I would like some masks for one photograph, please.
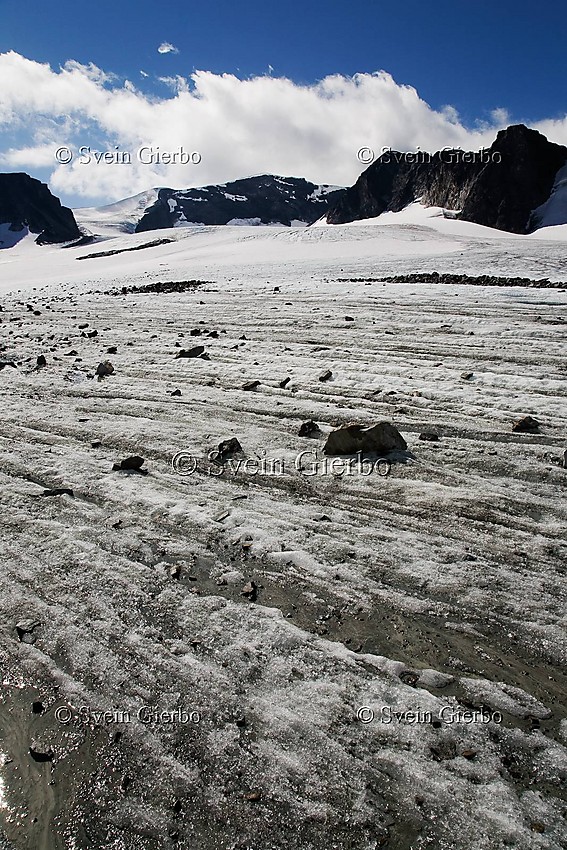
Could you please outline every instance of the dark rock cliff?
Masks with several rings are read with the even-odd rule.
[[[331,209],[327,216],[328,223],[337,224],[377,216],[386,211],[399,211],[417,199],[427,206],[436,206],[460,211],[458,217],[464,220],[516,233],[528,232],[534,225],[530,213],[549,198],[558,171],[567,161],[567,148],[548,141],[545,136],[522,125],[515,125],[499,132],[490,148],[477,152],[466,152],[458,150],[443,150],[431,155],[422,152],[408,153],[388,151],[366,169],[356,182]]]
[[[80,238],[81,234],[71,210],[62,206],[58,198],[54,197],[46,185],[24,173],[1,173],[0,178],[0,224],[9,224],[12,231],[19,231],[27,226],[31,232],[39,234],[36,240],[38,244],[65,242]]]
[[[289,226],[294,221],[312,223],[323,215],[330,205],[340,198],[345,190],[327,185],[319,186],[301,178],[285,178],[269,175],[262,175],[222,184],[184,190],[160,189],[157,201],[145,211],[136,228],[136,232],[172,227],[184,223],[196,223],[208,225],[223,225],[235,220],[249,221],[264,224],[277,223]]]

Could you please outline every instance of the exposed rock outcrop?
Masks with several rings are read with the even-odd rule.
[[[59,243],[78,239],[82,236],[71,210],[62,206],[58,198],[51,193],[47,185],[24,173],[1,173],[0,178],[0,225],[8,225],[9,232],[16,233],[28,228],[30,232],[39,234],[35,242],[39,244]]]
[[[344,189],[327,185],[320,186],[301,178],[261,175],[227,183],[183,190],[159,188],[157,200],[146,210],[136,226],[136,232],[140,232],[189,224],[221,225],[230,224],[264,224],[277,223],[289,226],[295,221],[310,224],[322,216],[331,204],[335,203],[343,194]]]
[[[553,143],[540,133],[521,125],[515,125],[499,132],[490,148],[477,152],[445,150],[432,154],[421,152],[411,154],[387,151],[365,170],[354,185],[349,188],[327,215],[327,221],[333,225],[377,216],[386,211],[399,211],[417,199],[426,206],[435,206],[457,211],[460,219],[515,233],[526,233],[538,226],[538,218],[532,213],[550,198],[559,171],[567,162],[567,148]]]

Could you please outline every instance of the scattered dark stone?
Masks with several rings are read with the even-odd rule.
[[[279,384],[279,387],[283,389],[284,388],[287,386],[291,379],[290,377],[286,377],[286,378],[282,380]]]
[[[251,802],[257,802],[261,800],[262,796],[261,792],[259,791],[255,791],[246,795],[246,800],[250,801]]]
[[[331,370],[326,370],[320,374],[319,377],[319,381],[321,382],[325,382],[331,379],[333,374]]]
[[[464,380],[469,380],[473,378],[474,374],[473,372],[464,372],[459,376]]]
[[[355,321],[354,317],[350,316],[345,316],[345,321],[348,322],[353,322]]]
[[[199,345],[187,350],[181,349],[176,356],[176,359],[183,358],[196,358],[201,356],[205,351],[204,346]]]
[[[321,430],[316,422],[312,420],[309,420],[302,423],[299,429],[298,435],[301,437],[312,437],[320,434]]]
[[[411,284],[415,283],[424,284],[463,285],[489,287],[512,287],[556,289],[564,292],[565,282],[554,282],[547,279],[536,279],[517,277],[503,277],[484,275],[475,277],[464,274],[454,274],[450,273],[442,274],[434,271],[426,273],[415,273],[404,275],[389,275],[378,278],[338,278],[336,282],[373,282],[403,284]],[[393,334],[392,330],[383,332]]]
[[[36,744],[29,747],[29,752],[33,760],[37,762],[52,762],[54,757],[54,751],[50,748],[45,748]]]
[[[214,330],[215,331],[212,331],[207,335],[211,338],[217,339],[219,336],[219,335],[218,331]]]
[[[67,495],[74,497],[74,491],[69,488],[55,488],[51,489],[46,489],[42,492],[42,496],[52,497],[56,496]]]
[[[175,814],[180,814],[182,810],[182,805],[180,800],[176,800],[173,805],[172,809]]]
[[[242,588],[241,595],[247,597],[251,602],[255,601],[257,597],[257,593],[258,589],[256,584],[254,581],[250,581]]]
[[[367,428],[359,424],[348,425],[331,432],[328,436],[323,450],[326,455],[350,455],[359,452],[385,454],[394,450],[406,450],[408,445],[395,426],[387,422],[380,422],[375,425]]]
[[[96,330],[94,330],[89,332],[85,335],[89,338],[94,338],[98,336],[98,331]]]
[[[6,367],[8,367],[17,368],[17,364],[13,361],[0,361],[0,371]]]
[[[101,379],[105,377],[110,376],[114,371],[114,367],[110,361],[105,361],[98,364],[96,371],[96,375]]]
[[[35,643],[36,637],[34,632],[41,624],[40,622],[32,619],[28,619],[20,621],[16,624],[15,628],[19,641],[24,643],[31,644]]]
[[[408,670],[403,670],[399,675],[400,680],[405,684],[415,687],[419,679],[419,674],[414,671]]]
[[[278,286],[274,286],[273,291],[274,292],[280,292],[280,287]]]
[[[454,741],[448,740],[444,740],[429,748],[433,758],[436,761],[440,761],[451,760],[455,758],[457,754],[457,750]]]
[[[40,368],[47,366],[47,361],[44,355],[42,354],[37,357],[37,367]]]
[[[518,433],[536,433],[539,431],[540,423],[534,418],[530,416],[526,416],[517,421],[514,425],[511,431]]]
[[[192,336],[199,336],[202,334],[202,330],[198,328],[193,328],[195,329],[191,329],[189,335]]]
[[[327,515],[323,514],[314,518],[316,520],[314,521],[323,522],[332,522],[331,518]]]
[[[535,832],[538,833],[544,833],[545,831],[545,825],[540,822],[532,822],[530,825],[530,829]]]
[[[156,293],[160,294],[175,293],[181,293],[189,291],[193,291],[202,285],[211,283],[213,282],[193,279],[184,281],[175,281],[157,282],[153,284],[138,286],[124,287],[118,292],[114,291],[110,294],[137,294]],[[168,239],[160,239],[139,246],[140,249],[169,243],[174,240]],[[138,246],[137,247],[124,250],[137,250]],[[102,254],[97,254],[96,256],[102,256]]]
[[[241,389],[245,391],[251,391],[255,389],[259,386],[261,382],[257,380],[255,380],[246,383],[242,385]]]
[[[107,354],[116,354],[117,352],[117,347],[115,346],[111,346],[107,348]]]
[[[33,702],[32,703],[32,713],[36,715],[40,715],[44,713],[45,709],[44,704],[40,701],[35,701]]]
[[[84,323],[78,325],[79,330],[83,330],[87,328],[89,325],[88,321]]]
[[[76,350],[72,350],[64,354],[64,356],[71,356],[76,357],[78,356],[78,352]]]
[[[179,580],[179,579],[181,575],[181,569],[180,565],[175,565],[170,568],[169,573],[169,574],[172,579]]]
[[[223,461],[227,458],[237,453],[242,453],[242,447],[237,438],[233,437],[223,441],[218,446],[218,460]]]
[[[473,760],[476,758],[477,752],[476,750],[472,749],[465,749],[461,752],[461,756],[468,760]]]
[[[112,468],[113,471],[123,471],[136,472],[144,475],[148,474],[148,470],[141,468],[145,462],[144,458],[137,456],[130,456],[120,462],[119,464],[115,463]]]
[[[100,440],[96,440],[91,442],[91,448],[96,449],[96,448],[100,448],[102,446],[102,442]]]
[[[207,361],[211,359],[209,354],[208,353],[204,353],[200,355],[200,359],[207,360]]]
[[[41,311],[39,310],[34,310],[33,313],[35,316],[39,316],[41,315]]]
[[[235,722],[235,725],[239,728],[244,728],[246,725],[246,720],[244,716],[240,716],[242,717],[237,718]]]
[[[239,340],[247,340],[247,338],[245,334],[244,334],[239,337]]]
[[[420,433],[418,438],[423,441],[433,442],[437,442],[440,438],[436,433],[432,432],[424,432]]]
[[[172,396],[178,397],[182,395],[181,391],[182,390],[176,389],[169,394]]]

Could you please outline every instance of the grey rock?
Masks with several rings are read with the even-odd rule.
[[[205,350],[204,346],[199,345],[187,350],[181,349],[176,356],[176,359],[183,358],[195,358],[199,357],[204,354]]]
[[[110,375],[114,373],[114,367],[110,361],[104,361],[99,363],[96,370],[96,375],[101,379]]]
[[[130,456],[112,466],[113,471],[123,471],[136,472],[144,475],[148,474],[148,470],[142,468],[145,462],[144,458],[137,456]]]
[[[301,437],[311,437],[320,435],[321,431],[317,423],[313,420],[309,420],[302,423],[297,434]]]
[[[536,433],[539,431],[540,423],[534,418],[530,416],[523,417],[514,424],[512,431],[518,433]]]
[[[360,424],[353,424],[342,427],[330,433],[324,447],[324,453],[328,455],[350,455],[358,452],[369,453],[386,454],[391,451],[397,450],[406,451],[407,443],[396,428],[390,423],[384,421],[370,427],[365,427]]]

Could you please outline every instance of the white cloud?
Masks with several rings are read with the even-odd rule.
[[[163,54],[173,53],[178,55],[179,51],[175,46],[170,43],[166,42],[162,42],[157,49],[158,53]]]
[[[25,168],[31,165],[38,168],[52,166],[54,162],[54,148],[52,143],[38,144],[17,149],[12,148],[0,153],[0,165],[13,169]]]
[[[55,192],[102,200],[115,200],[155,186],[191,187],[262,173],[303,176],[316,182],[350,185],[363,169],[356,155],[361,146],[369,146],[378,154],[383,146],[401,150],[437,150],[447,145],[473,149],[490,144],[498,129],[510,122],[504,109],[493,113],[489,121],[466,128],[452,106],[436,111],[423,101],[413,87],[399,85],[385,72],[350,76],[332,75],[313,85],[299,85],[288,79],[269,75],[244,80],[232,75],[197,71],[190,78],[176,77],[162,79],[170,89],[163,98],[139,91],[131,81],[122,81],[94,66],[68,62],[59,71],[12,52],[0,55],[0,132],[4,126],[11,133],[10,149],[0,154],[7,165],[33,171],[47,164],[49,146],[53,152],[64,143],[76,152],[82,144],[98,150],[113,150],[115,145],[134,153],[132,164],[80,164],[76,157],[70,165],[58,167],[54,160],[49,182]],[[142,165],[134,155],[142,144],[164,151],[198,151],[202,157],[200,165]],[[533,125],[555,141],[567,143],[567,117]],[[14,130],[22,144],[14,146]]]

